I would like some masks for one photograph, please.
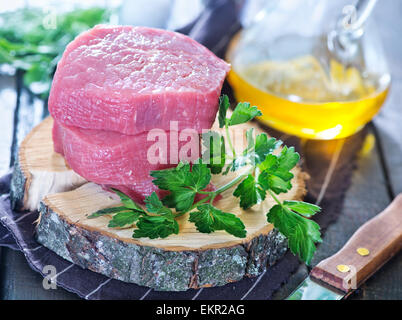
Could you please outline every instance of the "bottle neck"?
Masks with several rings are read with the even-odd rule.
[[[337,22],[335,30],[332,30],[328,35],[328,48],[340,61],[347,63],[354,60],[359,51],[360,40],[364,34],[364,27],[367,20],[370,16],[378,0],[359,0],[356,5],[346,5],[343,9],[341,18]]]

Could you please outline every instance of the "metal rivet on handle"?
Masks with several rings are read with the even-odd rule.
[[[337,270],[343,273],[346,273],[350,271],[350,267],[346,265],[338,265],[337,268]]]
[[[368,256],[370,253],[370,251],[366,248],[359,248],[356,250],[359,255],[364,256]]]

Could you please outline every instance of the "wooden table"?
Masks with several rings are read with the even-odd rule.
[[[356,229],[366,221],[384,209],[395,195],[402,192],[402,111],[401,107],[402,97],[402,43],[399,38],[402,33],[402,1],[382,0],[378,5],[375,15],[384,44],[393,80],[391,92],[385,106],[369,127],[369,142],[373,141],[373,145],[360,154],[357,162],[358,167],[352,178],[352,183],[347,193],[340,218],[327,229],[324,238],[324,242],[320,245],[313,262],[315,264],[339,250]],[[39,122],[47,113],[47,108],[41,100],[31,96],[14,76],[1,76],[0,81],[0,175],[7,173],[14,161],[18,145],[33,126]],[[30,269],[22,253],[0,247],[0,299],[78,299],[77,296],[62,289],[52,290],[43,289],[41,276]],[[402,252],[389,262],[348,299],[402,299]],[[306,266],[301,266],[285,285],[274,295],[274,299],[283,299],[307,276]],[[328,186],[331,182],[331,168],[327,168]]]

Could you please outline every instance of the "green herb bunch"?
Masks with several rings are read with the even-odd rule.
[[[109,21],[111,13],[110,10],[99,8],[79,9],[61,14],[55,15],[51,12],[46,12],[41,9],[35,8],[24,8],[16,11],[0,13],[0,64],[7,64],[16,69],[23,70],[24,74],[23,78],[24,84],[37,94],[44,98],[48,96],[52,79],[57,63],[60,59],[67,45],[80,33],[87,30],[95,25]]]
[[[215,198],[223,192],[233,189],[233,195],[240,199],[240,207],[246,210],[263,201],[269,196],[277,202],[266,214],[267,220],[287,238],[289,247],[301,260],[309,264],[315,252],[315,243],[321,242],[319,225],[310,218],[320,211],[320,207],[309,203],[298,201],[280,201],[276,195],[288,192],[292,187],[293,174],[291,171],[297,164],[301,156],[293,148],[284,146],[280,149],[282,142],[261,133],[254,138],[253,129],[246,131],[247,147],[240,155],[235,152],[229,133],[229,127],[245,123],[263,114],[257,108],[247,103],[239,103],[229,118],[227,112],[230,105],[227,95],[220,98],[218,119],[220,128],[224,128],[225,136],[211,131],[203,135],[203,143],[206,148],[202,158],[191,164],[181,162],[174,168],[156,171],[151,171],[150,175],[154,178],[153,182],[159,189],[169,191],[168,195],[160,200],[155,192],[145,198],[145,208],[137,204],[126,195],[117,190],[113,190],[120,196],[123,206],[104,209],[94,213],[88,218],[94,218],[103,215],[113,215],[108,227],[126,227],[135,225],[133,237],[165,238],[170,235],[179,233],[178,217],[188,213],[189,221],[194,223],[199,232],[206,233],[222,230],[236,237],[242,238],[246,237],[246,229],[240,218],[231,213],[222,211],[214,205]],[[213,175],[226,175],[231,171],[237,173],[231,181],[213,191],[205,191]],[[204,196],[201,200],[194,202],[198,194]],[[226,150],[226,140],[230,150]]]

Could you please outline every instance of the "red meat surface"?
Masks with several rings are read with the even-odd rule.
[[[89,181],[104,185],[119,185],[138,186],[138,190],[149,190],[149,183],[152,179],[149,174],[151,170],[159,170],[176,166],[179,161],[193,161],[200,157],[199,144],[199,135],[194,131],[193,135],[187,137],[187,141],[179,141],[175,139],[170,142],[171,135],[176,135],[176,132],[166,132],[166,148],[162,148],[161,154],[155,146],[160,142],[159,136],[149,141],[148,132],[132,136],[100,130],[93,130],[67,126],[54,121],[53,138],[55,151],[62,154],[70,167],[80,175]],[[154,159],[150,159],[149,155],[154,156]],[[185,148],[191,145],[195,148]]]
[[[49,99],[49,110],[54,119],[63,124],[89,129],[95,129],[118,132],[130,135],[135,135],[156,128],[168,130],[172,120],[179,122],[179,129],[190,128],[200,131],[210,128],[215,119],[218,105],[218,99],[224,79],[231,66],[217,57],[205,47],[188,37],[174,32],[143,27],[119,26],[108,26],[100,25],[80,35],[68,45],[58,66],[55,74]]]

